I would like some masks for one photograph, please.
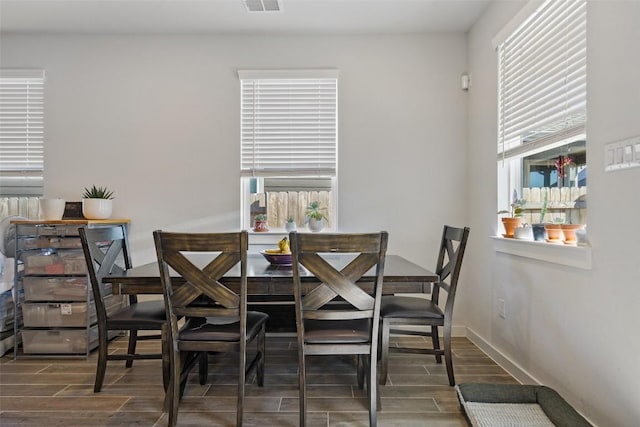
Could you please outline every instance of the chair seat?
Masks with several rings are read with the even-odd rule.
[[[386,318],[417,318],[440,319],[444,319],[444,314],[440,308],[429,299],[416,297],[402,296],[383,296],[381,306],[381,317]]]
[[[240,340],[239,325],[238,321],[227,323],[207,323],[205,318],[193,318],[188,321],[180,331],[178,339],[182,341],[213,341],[236,342]],[[267,314],[261,312],[247,311],[247,327],[246,338],[248,342],[257,335],[261,328],[268,318]]]
[[[115,329],[119,328],[128,329],[138,329],[142,330],[149,329],[159,330],[166,321],[166,314],[163,300],[157,301],[148,301],[140,302],[130,305],[115,313],[109,315],[107,323],[110,329]]]
[[[352,343],[366,343],[370,341],[370,323],[369,319],[361,319],[345,321],[338,321],[330,320],[324,321],[307,319],[304,326],[305,330],[304,338],[306,343],[313,344]]]

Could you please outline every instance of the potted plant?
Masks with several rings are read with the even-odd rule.
[[[539,223],[532,225],[533,232],[533,236],[535,241],[545,241],[545,233],[544,218],[546,214],[548,206],[548,191],[545,191],[544,195],[543,202],[540,213],[540,218]]]
[[[106,187],[97,187],[94,185],[90,188],[85,188],[82,197],[82,208],[83,216],[88,219],[106,219],[110,217],[112,212],[112,201],[114,197],[114,193]]]
[[[285,222],[285,228],[287,232],[295,231],[297,228],[297,226],[294,218],[290,216],[290,217],[287,218]]]
[[[321,206],[320,202],[314,201],[309,204],[305,213],[306,217],[306,222],[311,232],[317,232],[321,231],[324,227],[324,220],[328,221],[328,219],[324,213],[327,208]]]
[[[547,234],[547,242],[552,243],[563,243],[563,238],[562,223],[565,221],[560,218],[556,218],[553,223],[544,223],[545,230]]]
[[[263,214],[257,214],[254,220],[254,226],[253,231],[256,232],[265,232],[269,231],[267,221],[267,215]]]
[[[511,214],[511,216],[502,218],[502,222],[506,233],[502,235],[507,238],[514,238],[515,228],[520,226],[522,221],[522,201],[516,199],[511,205],[511,210],[502,210],[498,211],[498,214]]]
[[[583,229],[585,225],[583,224],[578,224],[564,223],[560,224],[564,239],[564,243],[570,245],[577,245],[577,238],[576,231]]]

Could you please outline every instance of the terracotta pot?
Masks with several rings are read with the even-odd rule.
[[[580,229],[584,228],[584,224],[561,224],[562,229],[564,237],[564,242],[567,244],[577,244],[577,240],[576,231]]]
[[[507,238],[513,238],[514,236],[514,232],[515,228],[520,226],[521,222],[521,218],[519,217],[514,218],[510,217],[506,217],[501,219],[505,230],[505,234],[503,236]]]
[[[563,238],[563,234],[562,229],[560,224],[545,224],[545,229],[547,233],[547,241],[553,242],[556,243],[560,242],[561,243]]]

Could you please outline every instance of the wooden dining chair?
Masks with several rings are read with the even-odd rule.
[[[94,392],[100,392],[103,384],[108,360],[126,360],[125,367],[130,368],[136,359],[162,359],[162,353],[136,353],[137,342],[141,340],[160,340],[162,328],[166,323],[165,309],[163,300],[139,302],[136,295],[129,295],[128,305],[114,312],[105,306],[105,300],[112,292],[111,286],[105,285],[102,279],[113,273],[121,274],[133,267],[132,266],[125,225],[116,225],[96,228],[79,227],[79,232],[96,310],[98,331],[98,361],[94,388]],[[110,354],[108,350],[109,333],[113,331],[127,331],[129,336],[127,354]],[[167,370],[168,364],[162,369],[165,388],[168,383]],[[139,335],[138,331],[157,331],[155,335]]]
[[[429,354],[435,355],[437,363],[441,363],[444,355],[449,382],[451,386],[455,385],[451,348],[451,337],[453,309],[460,271],[470,229],[450,227],[445,225],[443,230],[435,273],[439,276],[440,281],[434,284],[430,299],[419,296],[386,295],[382,298],[381,311],[381,356],[380,385],[386,384],[387,379],[389,355],[390,350],[399,352]],[[389,338],[391,333],[395,334],[431,337],[432,348],[415,348],[390,346]],[[439,306],[441,289],[447,293],[444,311]],[[444,343],[444,348],[440,347],[438,327],[443,327]],[[421,330],[415,326],[424,326],[427,330]]]
[[[376,426],[378,401],[376,373],[379,314],[388,236],[386,232],[362,234],[347,234],[303,233],[291,232],[290,237],[293,264],[294,292],[297,332],[299,365],[299,396],[300,426],[305,427],[306,409],[306,355],[356,355],[358,370],[358,384],[362,388],[366,370],[366,383],[369,401],[370,426]],[[334,254],[353,254],[351,261],[343,266],[334,265],[336,258]],[[303,268],[309,271],[314,277],[301,274]],[[356,283],[367,274],[366,284]]]
[[[246,231],[231,233],[173,233],[156,230],[154,236],[169,325],[167,333],[170,370],[169,388],[166,395],[165,405],[169,413],[169,426],[176,426],[179,401],[189,372],[196,362],[206,360],[201,357],[208,352],[233,352],[238,355],[239,371],[237,398],[237,426],[241,426],[243,421],[243,409],[246,372],[256,366],[258,386],[264,386],[265,334],[268,314],[247,310],[247,258],[248,236]],[[239,292],[235,292],[220,281],[224,274],[239,264],[240,269]],[[256,341],[256,355],[247,365],[247,343]],[[178,326],[178,320],[183,315],[185,319],[184,325]],[[201,362],[201,377],[204,370]],[[172,274],[171,268],[178,274]]]

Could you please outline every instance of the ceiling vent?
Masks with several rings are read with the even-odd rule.
[[[249,12],[265,12],[280,11],[280,6],[277,0],[243,0],[244,5]]]

